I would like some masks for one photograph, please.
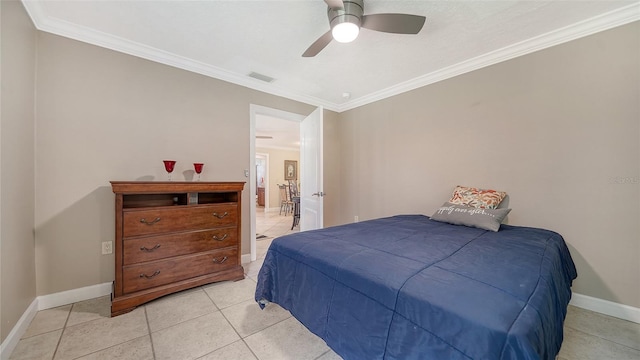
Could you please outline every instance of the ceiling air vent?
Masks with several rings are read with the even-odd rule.
[[[253,72],[251,72],[248,76],[262,81],[270,83],[274,81],[275,79],[271,77],[259,73]]]

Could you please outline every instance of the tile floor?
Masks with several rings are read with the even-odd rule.
[[[293,220],[291,212],[289,212],[286,216],[283,211],[281,216],[278,211],[272,211],[265,213],[263,207],[258,207],[256,214],[256,230],[257,234],[261,234],[272,238],[299,231],[299,227],[297,225],[292,231],[291,228]],[[260,241],[257,242],[259,245]]]
[[[244,265],[247,277],[242,281],[217,283],[181,292],[150,302],[129,313],[113,318],[109,318],[110,304],[108,296],[37,312],[38,313],[9,359],[133,359],[180,360],[184,359],[217,360],[315,359],[322,360],[341,359],[323,341],[311,333],[286,311],[273,303],[261,311],[253,299],[256,277],[267,249],[273,237],[291,232],[291,216],[280,216],[276,213],[265,214],[258,212],[257,232],[270,237],[257,242],[258,260]],[[570,306],[565,325],[565,339],[558,358],[564,360],[640,359],[640,325]]]

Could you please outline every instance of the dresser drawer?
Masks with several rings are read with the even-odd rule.
[[[126,266],[123,267],[123,293],[129,293],[154,287],[227,269],[238,265],[238,248],[225,249],[196,254],[180,256],[141,264]]]
[[[125,239],[123,249],[123,264],[127,265],[156,260],[176,256],[212,250],[238,245],[237,227],[233,226],[209,230],[186,232],[173,233],[165,235],[140,237]]]
[[[178,231],[208,229],[216,227],[227,226],[236,224],[238,216],[237,211],[237,204],[216,204],[214,205],[199,205],[179,207],[164,207],[152,209],[128,209],[123,212],[123,237],[129,237],[143,235],[158,234]]]

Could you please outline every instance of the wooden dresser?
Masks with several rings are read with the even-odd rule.
[[[260,206],[265,206],[265,188],[263,187],[258,187],[257,190],[257,205]]]
[[[136,182],[111,181],[112,189],[115,194],[116,227],[115,246],[115,278],[112,298],[111,315],[116,316],[130,311],[141,304],[171,293],[217,281],[244,279],[244,273],[241,263],[241,195],[245,182]]]

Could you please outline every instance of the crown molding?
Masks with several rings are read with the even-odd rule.
[[[640,3],[635,3],[571,25],[470,59],[352,100],[342,104],[337,104],[315,97],[293,92],[273,84],[268,84],[191,59],[85,27],[47,16],[39,1],[23,0],[23,4],[37,29],[43,31],[113,50],[239,85],[259,91],[324,108],[338,113],[352,109],[479,69],[547,48],[640,20]]]
[[[640,3],[636,3],[618,9],[565,27],[479,56],[416,78],[353,100],[338,107],[338,112],[342,112],[409,91],[498,63],[541,50],[636,21],[640,20]]]
[[[130,55],[228,82],[255,90],[317,106],[321,106],[333,111],[337,111],[338,105],[319,98],[289,91],[276,85],[270,84],[195,60],[109,34],[46,15],[40,1],[23,0],[24,5],[36,28],[41,31],[80,41]]]

